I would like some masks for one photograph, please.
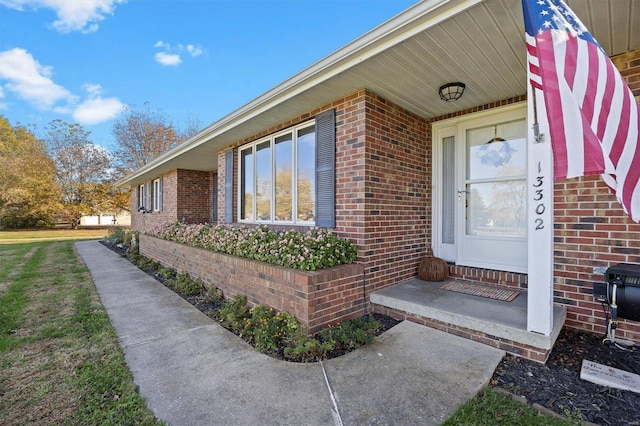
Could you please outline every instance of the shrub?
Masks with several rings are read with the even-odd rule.
[[[176,273],[174,269],[161,266],[160,266],[157,271],[156,275],[162,277],[165,281],[167,280],[174,279],[176,275]]]
[[[284,355],[287,360],[298,362],[312,362],[324,359],[326,358],[328,353],[334,349],[334,346],[329,342],[321,342],[315,338],[311,338],[300,334],[293,342],[294,343],[284,349]]]
[[[255,344],[256,351],[265,352],[274,352],[285,342],[293,338],[299,329],[299,324],[293,315],[285,312],[277,312],[272,308],[259,305],[251,309],[251,317],[246,321],[245,332],[245,336]]]
[[[174,282],[174,286],[177,291],[183,294],[188,295],[197,295],[203,293],[206,289],[203,282],[201,280],[192,278],[188,273],[184,272],[176,275]]]
[[[367,319],[361,317],[345,321],[329,327],[321,331],[318,336],[321,341],[330,343],[338,350],[351,350],[372,342],[375,338],[376,334],[382,326],[378,321],[372,318]]]
[[[213,303],[220,302],[224,300],[224,294],[222,290],[215,286],[210,286],[210,288],[206,290],[203,294],[203,298],[205,303]]]
[[[306,233],[291,230],[283,232],[276,231],[262,225],[254,229],[244,227],[212,226],[207,224],[187,225],[179,223],[169,223],[152,227],[147,233],[159,238],[183,244],[250,259],[261,261],[294,269],[309,271],[323,269],[355,262],[357,253],[355,245],[349,240],[340,238],[330,230],[315,228]]]
[[[250,321],[251,312],[247,305],[247,296],[239,295],[232,299],[225,299],[221,308],[216,312],[216,317],[221,324],[227,328],[243,336],[243,334],[248,321]]]
[[[109,244],[119,245],[117,244],[124,244],[126,237],[127,232],[121,228],[117,227],[109,230],[108,234],[102,239]]]

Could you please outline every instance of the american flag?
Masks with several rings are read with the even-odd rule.
[[[534,90],[541,90],[544,96],[554,160],[554,179],[559,180],[585,175],[602,174],[603,179],[615,194],[627,214],[636,222],[640,222],[640,108],[626,83],[603,49],[569,7],[560,0],[522,0],[528,53],[529,77]]]

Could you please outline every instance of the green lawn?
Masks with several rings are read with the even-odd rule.
[[[71,241],[0,245],[0,402],[0,424],[77,425],[152,425],[157,423],[152,413],[147,408],[144,400],[137,392],[116,335],[100,302],[88,271],[75,252]]]
[[[510,396],[500,393],[488,387],[473,399],[465,404],[450,418],[442,426],[542,426],[574,426],[583,424],[582,420],[565,419],[541,413],[534,409],[514,399]]]
[[[108,233],[109,229],[90,229],[53,229],[31,230],[10,230],[0,231],[0,245],[5,244],[45,241],[57,241],[87,239],[100,239]]]

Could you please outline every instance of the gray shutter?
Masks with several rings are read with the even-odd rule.
[[[233,223],[233,184],[234,156],[234,151],[235,150],[231,149],[225,152],[225,222],[229,223]]]
[[[218,220],[218,175],[216,172],[213,176],[212,191],[212,218],[213,222],[217,222]]]
[[[335,110],[331,109],[316,116],[316,222],[316,226],[320,227],[329,228],[335,227]]]

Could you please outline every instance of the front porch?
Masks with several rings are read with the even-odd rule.
[[[443,282],[430,282],[414,278],[402,283],[373,292],[370,296],[374,311],[400,319],[405,319],[501,349],[512,354],[543,363],[547,360],[566,318],[566,307],[554,305],[553,316],[553,330],[550,337],[527,331],[527,292],[519,289],[520,294],[510,302],[463,294],[441,289]]]

